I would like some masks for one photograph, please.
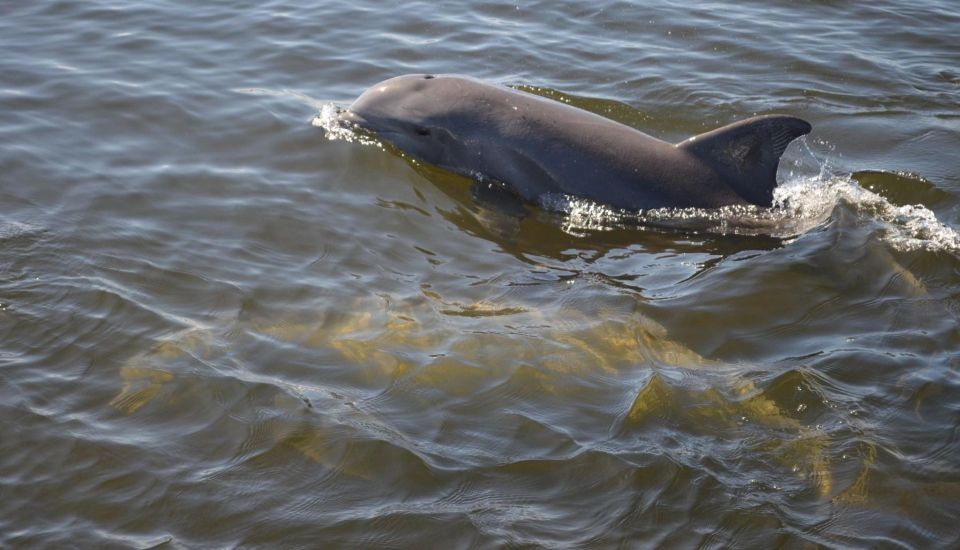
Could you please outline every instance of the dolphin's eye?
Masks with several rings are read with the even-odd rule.
[[[421,136],[426,136],[430,135],[430,131],[429,128],[421,126],[417,126],[415,130],[416,134],[420,135]]]

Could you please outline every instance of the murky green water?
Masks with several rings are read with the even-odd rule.
[[[0,7],[0,442],[0,546],[15,548],[423,547],[950,547],[960,540],[960,169],[960,59],[955,44],[960,12],[951,2],[884,2],[858,7],[826,2],[680,7],[668,3],[320,2],[64,2],[13,2]],[[569,203],[516,216],[487,206],[464,179],[409,162],[381,148],[329,137],[310,121],[383,79],[408,72],[465,73],[571,102],[663,138],[678,140],[756,113],[786,112],[812,121],[815,132],[789,148],[780,169],[782,207],[773,211],[650,213],[671,219],[704,218],[710,231],[646,229],[591,204]]]

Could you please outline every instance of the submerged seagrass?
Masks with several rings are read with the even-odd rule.
[[[511,88],[461,76],[413,74],[392,78],[369,88],[340,117],[347,125],[373,131],[382,139],[415,158],[468,176],[496,179],[524,199],[535,203],[547,195],[571,195],[630,210],[672,207],[712,208],[741,204],[772,205],[778,162],[790,141],[811,131],[811,125],[802,119],[783,115],[755,116],[671,145],[627,126],[575,107]]]

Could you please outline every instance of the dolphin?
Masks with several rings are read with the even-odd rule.
[[[411,158],[477,179],[498,181],[525,201],[542,204],[546,196],[560,194],[584,198],[616,208],[635,211],[660,208],[714,208],[730,205],[772,205],[779,158],[792,140],[811,131],[809,122],[786,115],[759,115],[690,138],[675,144],[663,141],[628,126],[578,108],[512,88],[458,75],[411,74],[388,79],[368,89],[337,117],[340,125],[371,132]]]

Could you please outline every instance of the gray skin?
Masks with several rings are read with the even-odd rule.
[[[537,202],[546,194],[566,194],[629,210],[674,207],[712,208],[742,204],[771,205],[780,155],[792,140],[811,131],[810,124],[798,118],[780,115],[753,117],[672,145],[635,129],[572,106],[504,86],[459,76],[417,74],[391,78],[368,89],[339,118],[344,125],[370,131],[412,158],[469,176],[500,181],[524,200]]]

